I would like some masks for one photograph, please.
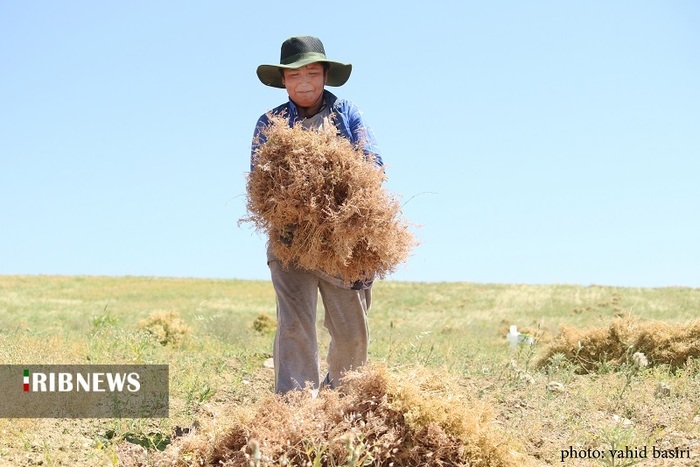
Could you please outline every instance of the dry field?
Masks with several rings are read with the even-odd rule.
[[[483,466],[596,465],[700,466],[700,289],[678,288],[644,289],[595,286],[377,282],[371,312],[371,366],[349,377],[340,391],[322,393],[317,399],[303,392],[285,400],[271,395],[273,372],[267,367],[274,330],[274,294],[268,282],[126,277],[0,276],[0,363],[7,364],[168,364],[170,368],[170,419],[0,419],[0,465],[311,465],[479,465]],[[512,324],[523,334],[513,348],[505,338]],[[323,345],[328,345],[318,313]]]

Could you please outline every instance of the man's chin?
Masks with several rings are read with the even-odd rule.
[[[316,100],[306,99],[298,99],[294,102],[300,107],[308,108],[314,105],[315,101]]]

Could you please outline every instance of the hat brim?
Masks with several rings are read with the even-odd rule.
[[[285,88],[282,79],[282,74],[279,69],[297,69],[312,63],[321,62],[329,64],[327,75],[327,85],[336,87],[341,86],[347,82],[350,76],[352,69],[352,65],[339,62],[322,59],[303,59],[296,62],[284,65],[280,64],[275,65],[267,64],[260,65],[256,71],[258,77],[264,85],[279,88]]]

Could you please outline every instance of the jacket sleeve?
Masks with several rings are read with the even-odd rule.
[[[255,128],[251,146],[250,166],[250,170],[253,171],[255,166],[256,160],[256,154],[259,148],[266,142],[266,138],[262,130],[264,130],[269,124],[269,119],[267,114],[263,114],[258,120]]]
[[[347,101],[348,108],[346,110],[348,129],[350,133],[350,138],[353,143],[361,147],[367,156],[372,156],[378,168],[383,166],[383,161],[373,132],[369,126],[367,125],[361,112],[357,106]]]

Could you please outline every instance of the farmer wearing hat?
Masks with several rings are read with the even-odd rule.
[[[277,329],[274,342],[275,392],[281,393],[304,388],[310,384],[313,390],[323,387],[334,388],[344,372],[364,365],[367,360],[369,335],[367,313],[371,303],[371,279],[348,284],[321,271],[298,269],[293,265],[283,268],[278,259],[268,249],[267,259],[277,300]],[[258,148],[266,142],[262,131],[270,124],[269,114],[286,116],[290,126],[299,124],[308,129],[326,129],[334,127],[337,133],[359,147],[381,167],[382,163],[372,132],[365,123],[359,110],[353,103],[337,97],[326,89],[325,85],[342,86],[349,78],[353,66],[327,59],[323,44],[318,38],[306,36],[288,38],[282,45],[280,63],[272,65],[260,65],[257,69],[257,76],[264,85],[287,90],[289,100],[260,117],[256,126],[252,145],[251,172],[255,166],[255,155]],[[327,358],[328,372],[323,379],[320,373],[316,326],[316,309],[319,290],[325,310],[325,326],[332,337]],[[279,232],[282,241],[290,245],[294,242],[293,227]]]

